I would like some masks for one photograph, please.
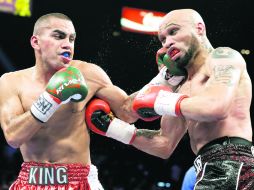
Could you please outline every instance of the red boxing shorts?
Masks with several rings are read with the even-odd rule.
[[[10,190],[70,190],[68,189],[75,190],[91,190],[90,186],[88,182],[88,176],[90,169],[89,165],[85,166],[81,164],[52,164],[44,163],[28,162],[24,162],[18,177],[16,181],[11,185]]]

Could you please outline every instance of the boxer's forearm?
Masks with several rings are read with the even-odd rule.
[[[183,116],[187,119],[191,119],[197,121],[203,122],[207,122],[218,121],[225,118],[227,113],[228,113],[228,109],[230,104],[229,101],[231,99],[230,97],[226,98],[220,95],[213,94],[213,96],[208,95],[206,96],[196,96],[182,100],[181,105],[181,112]]]
[[[167,159],[172,153],[174,149],[170,142],[169,143],[169,139],[161,135],[161,131],[159,130],[158,130],[138,129],[136,133],[136,137],[132,144],[134,147],[142,151],[151,155],[159,157],[163,159]]]
[[[121,107],[121,108],[124,112],[125,114],[120,115],[116,113],[117,117],[122,120],[129,123],[133,123],[137,121],[138,117],[136,113],[134,112],[132,107],[133,103],[133,99],[134,99],[138,92],[134,92],[134,93],[128,96],[128,98],[126,98]]]
[[[7,122],[3,122],[2,125],[1,123],[3,131],[8,144],[13,147],[16,148],[18,148],[24,143],[31,139],[31,138],[43,125],[42,123],[38,121],[31,115],[30,111],[27,111],[27,112],[14,118],[9,119]]]

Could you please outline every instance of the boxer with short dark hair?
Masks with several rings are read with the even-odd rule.
[[[152,85],[146,85],[137,95],[133,102],[133,108],[141,118],[147,117],[162,116],[160,130],[156,131],[143,129],[137,129],[135,135],[131,141],[132,145],[145,152],[165,159],[170,157],[170,156],[183,136],[188,132],[192,149],[197,156],[194,163],[197,173],[197,179],[194,190],[213,189],[239,189],[250,190],[254,189],[254,146],[252,146],[252,128],[250,116],[250,108],[252,97],[252,84],[246,68],[246,63],[240,53],[233,49],[226,47],[213,48],[206,35],[206,28],[203,20],[199,13],[191,9],[172,10],[164,17],[162,22],[159,27],[158,36],[163,48],[159,52],[160,63],[166,66],[169,72],[174,72],[176,75],[179,68],[187,71],[187,78],[178,84],[176,90]],[[106,118],[104,113],[104,117],[94,115],[94,128],[99,122],[97,121]],[[108,130],[115,119],[111,115]],[[127,129],[127,123],[123,124]],[[119,128],[122,128],[119,121]],[[136,128],[132,124],[131,128]]]
[[[113,85],[107,74],[97,65],[73,59],[76,34],[72,21],[66,15],[59,13],[51,13],[41,17],[36,21],[33,34],[30,41],[35,53],[35,66],[26,69],[4,74],[0,80],[0,116],[1,126],[8,144],[13,147],[20,149],[24,162],[18,177],[16,181],[11,185],[10,190],[27,189],[61,189],[84,190],[101,190],[103,189],[99,181],[96,167],[91,164],[90,151],[90,139],[84,116],[85,108],[87,103],[92,97],[96,96],[108,102],[118,117],[126,121],[133,122],[138,118],[123,106],[128,97],[124,91]]]

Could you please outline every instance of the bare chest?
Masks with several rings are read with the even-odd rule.
[[[204,91],[208,80],[210,78],[202,74],[199,74],[193,78],[189,80],[188,80],[180,87],[178,92],[184,94],[188,95],[189,97],[193,97],[199,95]],[[202,122],[195,121],[190,119],[187,119],[186,122],[186,127],[188,128],[189,132],[191,131],[199,128],[202,127]]]
[[[179,89],[178,92],[181,93],[185,94],[191,97],[195,96],[202,92],[205,89],[208,78],[207,76],[203,75],[199,74],[201,75],[199,75],[194,78],[190,80],[188,80],[183,84],[182,85]]]

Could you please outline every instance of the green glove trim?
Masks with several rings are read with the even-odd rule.
[[[162,61],[160,57],[158,61],[159,63],[160,61],[162,65],[163,63],[168,69],[170,73],[171,74],[175,76],[185,76],[186,74],[186,70],[178,67],[177,63],[174,61],[172,61],[168,55],[169,54],[164,54]]]
[[[88,88],[86,84],[82,74],[77,68],[69,66],[69,67],[62,69],[55,73],[51,79],[50,80],[47,86],[46,91],[55,97],[56,97],[62,101],[64,101],[72,97],[72,99],[71,100],[76,102],[84,100],[87,95],[88,91]],[[79,95],[79,98],[75,98],[76,95]]]

